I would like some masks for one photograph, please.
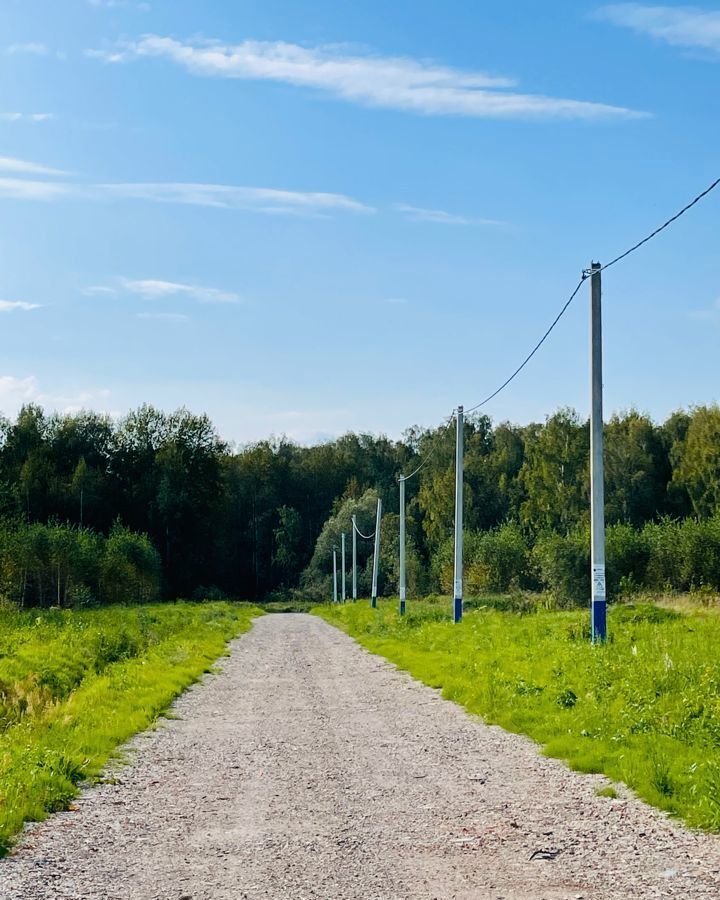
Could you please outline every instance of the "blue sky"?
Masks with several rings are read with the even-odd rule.
[[[0,410],[11,415],[27,400],[62,410],[87,407],[119,414],[145,401],[170,410],[182,404],[210,414],[224,437],[239,443],[283,433],[304,442],[356,429],[399,435],[410,424],[434,425],[457,404],[473,405],[505,379],[551,321],[591,259],[607,260],[648,232],[718,176],[720,8],[571,2],[436,0],[311,0],[147,0],[4,0],[0,13],[0,320],[5,336],[0,372]],[[677,407],[717,400],[720,291],[716,272],[719,194],[709,198],[652,244],[606,274],[604,283],[606,411],[637,407],[660,419]],[[486,411],[496,420],[538,420],[565,404],[587,411],[587,293],[584,289],[539,356]]]

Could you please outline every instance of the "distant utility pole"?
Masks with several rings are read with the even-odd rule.
[[[337,604],[338,598],[337,571],[337,547],[333,545],[333,602]]]
[[[400,475],[399,480],[400,502],[400,536],[399,559],[400,570],[399,575],[399,612],[401,616],[405,615],[406,609],[406,520],[405,497],[405,475]]]
[[[453,622],[458,623],[462,620],[463,610],[463,499],[464,429],[464,410],[462,405],[457,408],[456,461],[455,517],[454,585],[453,612]]]
[[[371,604],[372,608],[377,608],[377,594],[378,574],[380,555],[380,536],[382,512],[382,501],[379,497],[377,503],[376,523],[372,581]]]
[[[344,531],[341,535],[341,590],[342,602],[346,603],[346,569],[345,534]]]
[[[352,517],[352,590],[353,602],[357,602],[357,532],[356,517],[354,514]]]
[[[602,356],[601,263],[592,263],[591,270],[590,354],[591,358],[591,405],[590,428],[591,492],[591,634],[593,643],[603,643],[607,636],[606,609],[604,482],[603,424],[603,387]]]

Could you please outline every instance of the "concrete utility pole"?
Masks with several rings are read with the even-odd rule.
[[[342,602],[346,603],[346,564],[345,541],[345,535],[344,531],[341,535],[341,590]]]
[[[603,422],[602,326],[601,297],[601,263],[592,263],[591,270],[590,350],[591,364],[591,405],[590,428],[591,494],[591,625],[592,643],[604,642],[607,636],[606,611],[604,481]]]
[[[378,497],[377,508],[373,566],[372,583],[371,604],[372,608],[377,608],[377,593],[378,575],[380,555],[380,537],[382,510],[382,500]]]
[[[352,590],[353,603],[357,601],[357,532],[356,517],[354,514],[352,517]]]
[[[453,622],[458,623],[462,620],[463,610],[463,490],[464,436],[464,413],[463,406],[459,406],[457,410],[456,459],[455,519],[454,585],[453,612]]]
[[[333,602],[337,604],[338,598],[337,571],[337,548],[335,545],[333,548]]]
[[[405,476],[401,475],[399,479],[400,503],[400,531],[399,564],[400,568],[399,577],[399,612],[402,617],[405,613],[406,609],[406,521],[405,498]]]

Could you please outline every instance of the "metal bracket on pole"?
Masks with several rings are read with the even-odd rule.
[[[399,576],[399,612],[400,616],[404,616],[406,611],[406,521],[405,498],[405,476],[401,475],[399,479],[400,503],[400,530],[399,563],[400,567]]]
[[[458,623],[462,620],[463,612],[463,502],[464,426],[464,414],[463,405],[457,408],[456,461],[455,516],[453,606],[453,622]]]
[[[602,352],[601,263],[593,263],[590,271],[591,281],[590,337],[591,377],[590,452],[591,496],[591,634],[593,643],[603,643],[607,636],[606,605],[605,542],[603,428],[603,383]]]
[[[382,508],[382,500],[378,497],[376,520],[376,526],[374,544],[374,552],[372,581],[371,604],[372,608],[377,608],[377,595],[378,575],[380,556],[380,539]]]

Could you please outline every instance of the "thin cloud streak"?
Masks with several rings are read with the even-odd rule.
[[[12,178],[6,178],[0,177],[0,198],[16,200],[54,200],[71,196],[71,186],[61,183],[40,181]]]
[[[448,212],[443,210],[423,208],[401,203],[394,203],[393,207],[396,211],[404,215],[408,220],[416,222],[425,222],[437,224],[469,226],[504,226],[508,223],[499,220],[471,217]]]
[[[720,297],[715,300],[715,301],[712,307],[706,310],[695,310],[690,312],[690,317],[701,321],[720,322]]]
[[[324,192],[307,192],[213,184],[173,183],[120,183],[86,184],[70,182],[51,182],[28,179],[0,177],[0,198],[41,200],[66,199],[99,200],[130,200],[209,207],[220,209],[238,210],[273,215],[284,215],[306,217],[325,217],[337,212],[371,215],[377,212],[374,208],[344,195]],[[65,174],[60,171],[13,159],[0,157],[0,169],[19,174],[44,174],[50,176]]]
[[[42,56],[48,54],[48,49],[45,44],[38,42],[15,43],[6,48],[6,52],[11,55],[31,55]]]
[[[178,183],[122,183],[95,185],[98,191],[109,196],[169,203],[177,203],[231,209],[240,209],[266,213],[303,214],[324,213],[340,211],[368,214],[376,212],[373,208],[344,195],[320,192],[302,192],[274,189],[208,184]]]
[[[240,304],[242,300],[239,294],[210,287],[152,279],[136,280],[121,278],[120,282],[121,288],[125,291],[139,296],[145,299],[154,300],[170,297],[184,296],[202,303],[231,304]]]
[[[16,311],[30,311],[41,308],[41,304],[36,304],[20,301],[14,301],[0,300],[0,313],[8,313]]]
[[[10,112],[0,113],[0,121],[9,122],[21,122],[23,121],[37,123],[49,121],[56,118],[54,114],[50,113],[32,113]]]
[[[669,44],[682,47],[704,49],[720,53],[720,10],[704,10],[693,6],[683,7],[661,6],[627,3],[602,6],[596,13],[596,18],[642,33]]]
[[[266,80],[319,90],[344,100],[371,107],[401,110],[422,114],[493,118],[625,119],[642,117],[647,114],[607,104],[521,93],[506,90],[516,85],[514,80],[478,72],[467,72],[425,61],[408,58],[350,54],[334,47],[307,48],[284,42],[247,41],[234,45],[208,41],[179,41],[168,37],[148,35],[139,40],[122,44],[107,50],[87,49],[86,55],[112,64],[145,58],[165,59],[181,66],[194,75],[249,80]]]
[[[8,172],[21,175],[38,175],[52,177],[58,177],[67,176],[67,172],[17,158],[0,156],[0,172]]]

